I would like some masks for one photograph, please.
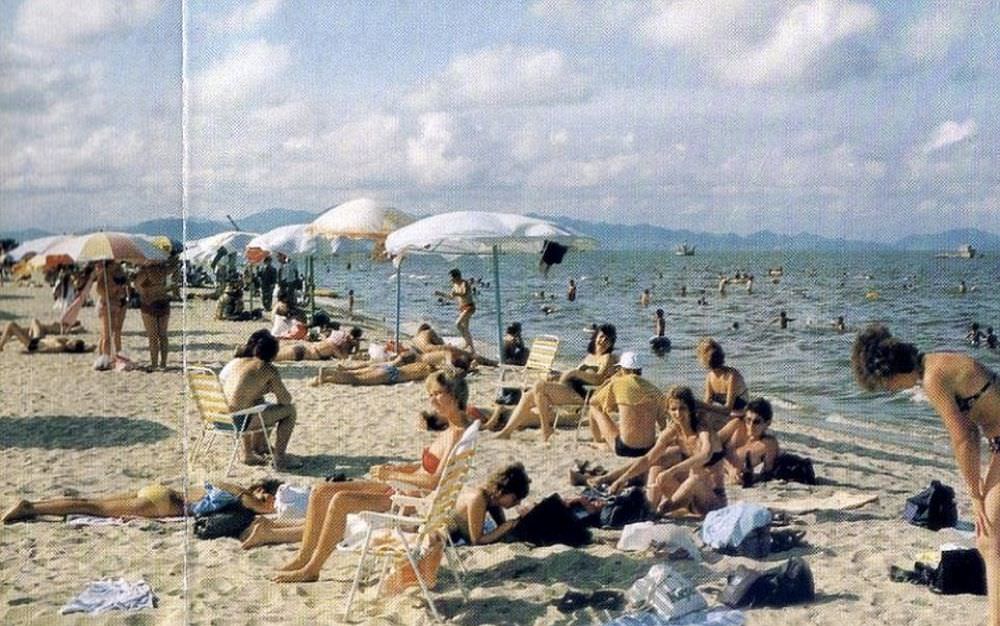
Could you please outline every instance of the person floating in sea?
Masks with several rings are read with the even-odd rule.
[[[718,291],[720,295],[726,295],[726,286],[728,285],[729,279],[726,275],[720,275],[720,279],[718,285]]]
[[[640,306],[644,307],[648,307],[651,302],[651,292],[648,288],[643,290],[642,294],[640,295],[639,302]]]
[[[672,348],[670,339],[665,336],[665,314],[663,308],[656,309],[654,320],[654,335],[650,340],[650,346],[654,353],[661,356]]]
[[[851,354],[852,367],[858,384],[867,391],[883,390],[895,393],[921,384],[931,406],[940,417],[949,435],[958,470],[965,482],[972,501],[977,547],[985,563],[988,601],[987,615],[989,626],[1000,626],[1000,376],[966,354],[951,352],[923,353],[911,344],[900,341],[884,326],[874,324],[857,336]],[[981,437],[986,437],[989,452],[985,477],[982,470]]]
[[[781,329],[787,329],[789,322],[795,321],[795,318],[788,318],[785,310],[781,310],[778,316],[772,319],[769,323],[770,324],[778,323]]]
[[[959,288],[958,290],[960,294],[965,294],[968,290],[965,280],[960,280]]]
[[[571,302],[575,301],[577,294],[577,288],[576,283],[574,279],[570,279],[568,288],[566,296],[567,300]]]
[[[349,319],[354,319],[354,314],[355,298],[353,289],[348,290],[348,313]]]
[[[455,299],[459,309],[459,313],[454,324],[465,341],[465,347],[470,353],[475,353],[473,339],[469,328],[470,320],[476,309],[470,282],[464,279],[459,269],[455,268],[449,272],[452,285],[451,293],[435,292],[440,297]]]
[[[966,335],[965,339],[972,347],[979,348],[981,345],[984,335],[980,329],[978,322],[973,322],[970,327],[970,329]]]
[[[833,329],[838,333],[842,333],[846,332],[847,328],[845,321],[844,316],[838,316],[834,321],[832,325]]]

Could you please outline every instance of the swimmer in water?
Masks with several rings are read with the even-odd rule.
[[[568,288],[566,296],[567,301],[573,302],[576,298],[577,294],[577,287],[574,279],[570,279]]]
[[[845,323],[844,316],[838,316],[833,323],[833,328],[837,333],[842,333],[846,332],[847,328]]]
[[[769,323],[770,324],[778,323],[781,329],[787,329],[789,322],[795,321],[795,318],[791,318],[787,317],[786,311],[781,310],[778,316],[772,319]]]
[[[640,306],[644,307],[648,307],[651,302],[651,294],[650,289],[644,289],[644,290],[640,296],[639,302]]]

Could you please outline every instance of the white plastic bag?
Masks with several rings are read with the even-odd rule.
[[[278,487],[275,500],[275,508],[279,518],[294,519],[304,518],[308,505],[311,487],[297,487],[287,484],[283,484]]]
[[[653,543],[668,545],[682,550],[687,553],[688,557],[696,561],[701,561],[701,555],[689,529],[680,526],[669,524],[660,524],[649,521],[645,521],[626,525],[622,530],[622,533],[617,545],[617,550],[628,551],[641,551],[647,549]]]
[[[655,564],[644,577],[636,581],[626,593],[629,604],[633,610],[640,611],[651,608],[664,619],[669,620],[707,608],[707,603],[691,582],[682,575],[664,564]]]

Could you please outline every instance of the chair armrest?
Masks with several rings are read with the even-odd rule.
[[[377,528],[392,525],[398,525],[402,524],[419,526],[424,523],[425,519],[395,514],[373,512],[369,511],[362,511],[357,514],[367,522],[371,524],[373,528]]]
[[[231,412],[230,415],[233,417],[240,417],[250,415],[255,415],[261,413],[268,408],[273,405],[265,403],[257,405],[238,411]]]

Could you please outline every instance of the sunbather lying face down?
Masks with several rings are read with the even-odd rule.
[[[449,421],[448,429],[438,433],[432,443],[422,451],[420,463],[392,464],[373,466],[369,473],[373,479],[344,482],[325,482],[315,485],[311,492],[302,533],[302,545],[297,555],[281,569],[273,579],[278,582],[308,582],[317,580],[322,567],[344,534],[347,514],[362,511],[387,511],[392,503],[390,497],[396,490],[388,483],[399,483],[411,488],[430,490],[435,489],[444,467],[444,460],[463,435],[467,422],[465,411],[468,399],[468,387],[463,379],[449,377],[441,373],[435,373],[426,380],[432,409]],[[292,537],[261,532],[260,543],[271,543]]]
[[[313,386],[326,383],[360,386],[387,385],[423,380],[436,371],[444,371],[453,376],[464,376],[471,368],[470,362],[462,356],[451,357],[448,352],[435,352],[424,354],[408,352],[387,363],[365,364],[353,368],[320,367],[317,376],[309,384]]]
[[[38,516],[63,516],[75,514],[103,517],[131,517],[154,518],[183,516],[190,510],[190,506],[199,501],[205,494],[205,489],[194,486],[188,489],[186,498],[183,492],[158,484],[151,484],[136,491],[102,498],[64,498],[35,501],[22,500],[6,511],[1,519],[4,524],[32,519]],[[255,483],[246,488],[234,484],[222,482],[212,483],[217,487],[239,498],[243,506],[259,514],[274,513],[274,497],[281,482],[269,479]]]

